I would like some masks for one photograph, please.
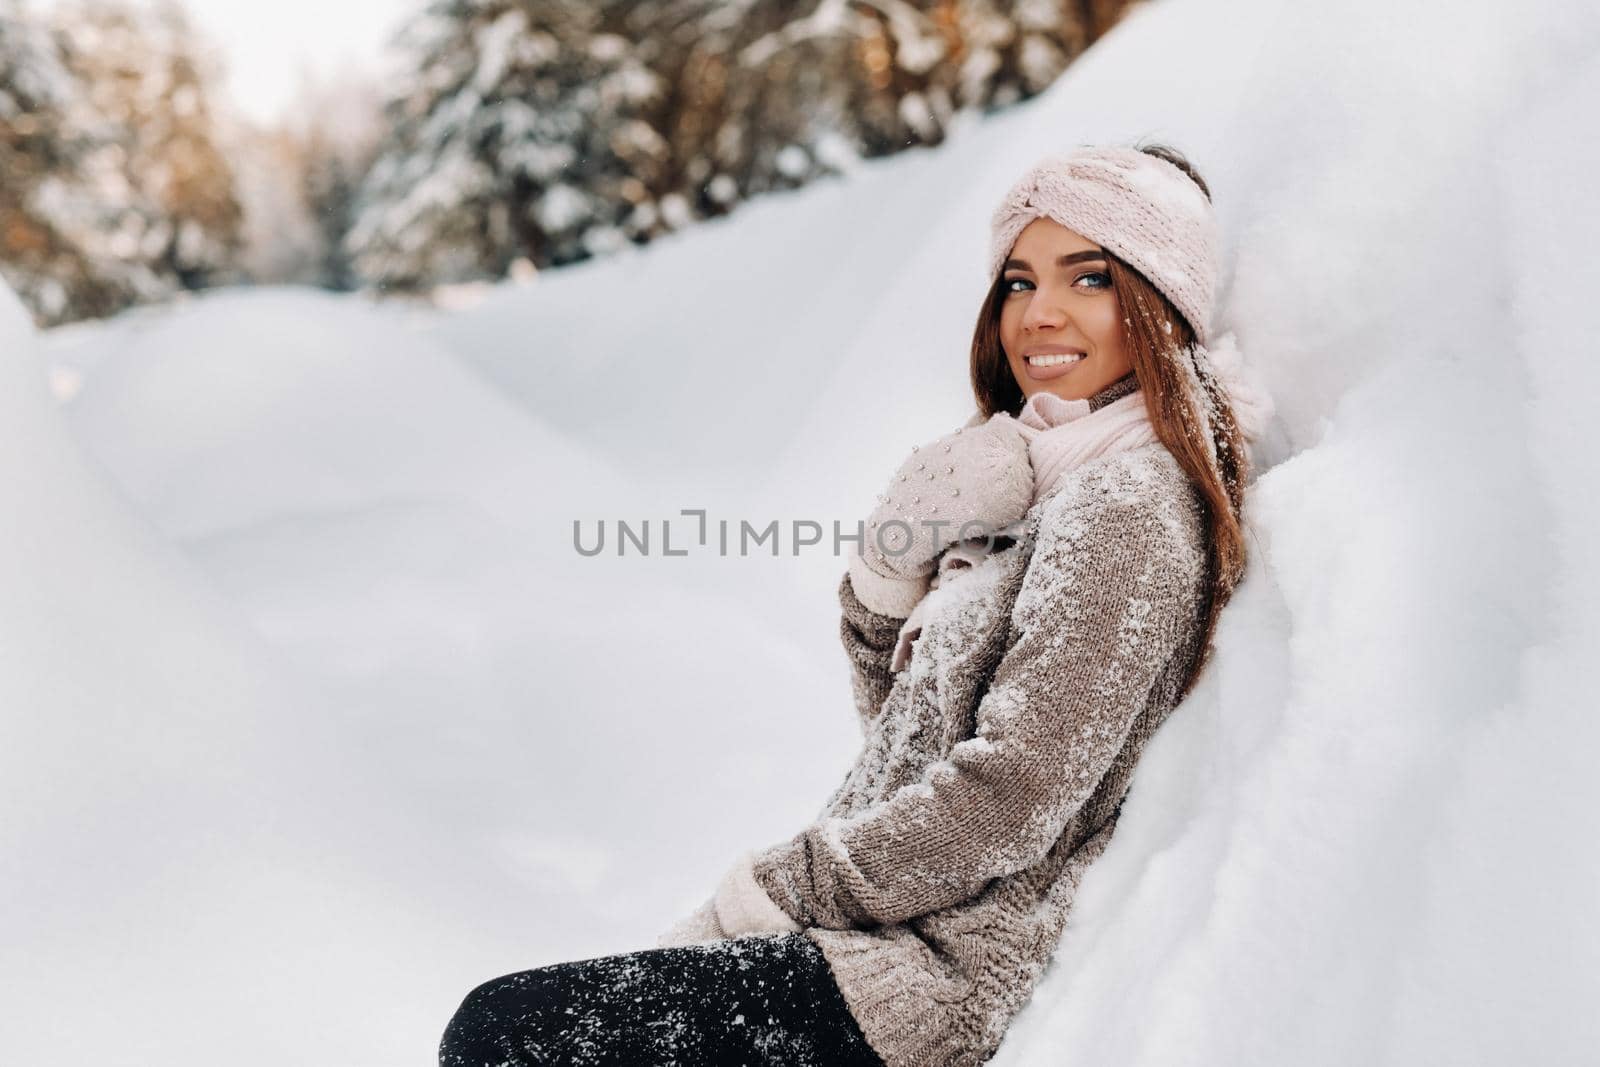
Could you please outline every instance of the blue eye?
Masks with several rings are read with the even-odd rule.
[[[1089,289],[1097,291],[1110,288],[1112,283],[1109,274],[1103,271],[1088,271],[1078,276],[1073,282],[1074,286],[1086,279],[1099,279],[1096,283],[1088,286]],[[1030,287],[1034,284],[1028,279],[1020,277],[1005,279],[1001,291],[1003,295],[1007,295],[1025,290],[1015,289],[1011,287],[1019,283]]]

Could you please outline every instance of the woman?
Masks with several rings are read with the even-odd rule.
[[[1209,337],[1218,239],[1208,191],[1189,163],[1169,147],[1085,147],[1041,161],[1014,186],[993,216],[989,285],[973,339],[971,371],[978,412],[964,427],[913,451],[880,498],[838,589],[855,701],[865,737],[860,757],[814,823],[784,843],[739,858],[707,903],[667,933],[655,949],[521,972],[479,986],[452,1019],[441,1048],[441,1064],[690,1064],[969,1065],[987,1061],[1038,981],[1062,933],[1081,874],[1106,847],[1142,746],[1199,677],[1218,618],[1245,566],[1240,510],[1247,471],[1245,445],[1271,413],[1270,401],[1246,380],[1230,337]]]

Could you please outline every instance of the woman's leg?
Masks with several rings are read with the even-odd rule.
[[[494,979],[472,990],[449,1023],[440,1046],[440,1067],[529,1067],[551,1065],[728,1067],[883,1067],[850,1014],[819,949],[801,933],[732,939],[561,963]]]

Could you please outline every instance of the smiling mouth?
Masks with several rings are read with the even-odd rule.
[[[1072,352],[1056,353],[1036,353],[1023,357],[1024,368],[1020,376],[1033,382],[1040,383],[1054,380],[1071,374],[1075,366],[1087,359],[1086,353]]]
[[[1087,357],[1082,354],[1060,353],[1028,356],[1024,359],[1030,367],[1051,367],[1076,363]]]

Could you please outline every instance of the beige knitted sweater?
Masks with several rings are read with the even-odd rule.
[[[864,1035],[889,1067],[960,1067],[987,1061],[1041,976],[1062,934],[1081,874],[1106,847],[1141,748],[1174,707],[1182,678],[1199,651],[1206,597],[1203,515],[1199,495],[1165,447],[1158,442],[1093,460],[1071,472],[1028,510],[1015,543],[982,559],[925,619],[909,664],[897,674],[889,666],[902,620],[872,612],[857,599],[847,573],[840,584],[841,633],[853,672],[853,692],[865,737],[858,759],[812,826],[754,857],[755,880],[821,949]]]

